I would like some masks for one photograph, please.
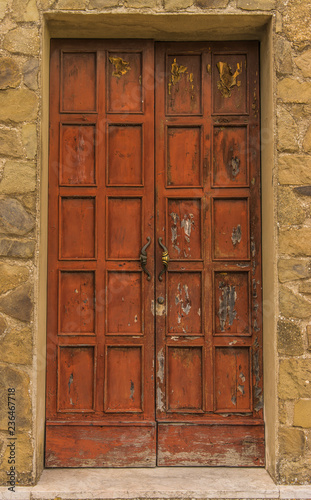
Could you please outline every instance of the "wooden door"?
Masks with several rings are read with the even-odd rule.
[[[52,42],[51,59],[49,226],[46,467],[154,466],[187,465],[253,466],[264,464],[264,431],[262,413],[262,375],[259,105],[258,43],[160,43],[155,46],[152,41],[59,41]],[[154,176],[154,143],[156,167]]]
[[[155,466],[156,448],[156,431],[154,415],[154,319],[150,305],[154,295],[154,280],[149,281],[140,264],[140,253],[148,238],[152,239],[148,252],[147,269],[154,269],[154,172],[153,167],[154,141],[153,44],[149,42],[67,41],[60,40],[52,42],[51,53],[49,239],[47,385],[46,463],[47,467],[64,466]]]
[[[156,253],[157,297],[166,298],[163,305],[157,304],[157,387],[158,465],[216,465],[239,466],[262,465],[264,461],[264,429],[262,420],[261,333],[261,282],[259,102],[258,44],[248,43],[175,43],[158,45],[156,57],[156,183],[156,240],[165,246],[170,260],[161,282],[157,277],[163,268],[160,245]]]

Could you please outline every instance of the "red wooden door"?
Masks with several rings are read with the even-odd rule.
[[[60,40],[51,42],[48,311],[46,467],[78,467],[180,465],[263,465],[261,301],[258,48],[257,43],[238,44],[157,44],[154,70],[154,43],[149,41],[81,41]],[[154,176],[154,143],[156,147],[156,172]]]
[[[261,336],[260,181],[258,44],[249,43],[184,43],[158,44],[156,56],[156,191],[156,241],[162,240],[170,258],[163,282],[156,278],[157,288],[156,296],[165,298],[165,303],[157,306],[157,387],[158,465],[216,465],[239,466],[262,465],[264,461],[264,431],[262,419]],[[163,267],[159,246],[156,254],[157,276]]]

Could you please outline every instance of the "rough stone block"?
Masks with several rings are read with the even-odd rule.
[[[279,156],[278,162],[279,170],[279,182],[282,184],[305,185],[311,183],[311,157],[307,155],[284,154]]]
[[[278,113],[278,118],[277,122],[278,126],[278,151],[297,151],[298,147],[298,128],[295,121],[289,112],[283,108],[279,108]]]
[[[307,325],[306,329],[307,339],[308,350],[311,350],[311,325]]]
[[[8,327],[8,325],[6,319],[2,316],[0,316],[0,337],[3,336],[3,335],[6,331]]]
[[[299,359],[292,358],[288,359],[280,360],[279,381],[278,395],[281,400],[294,400],[300,398],[311,398],[311,365],[309,359]]]
[[[29,322],[31,320],[33,304],[32,306],[32,298],[31,289],[30,285],[26,284],[21,286],[17,288],[5,295],[0,298],[0,311],[8,315],[25,322]]]
[[[16,396],[16,406],[18,410],[16,413],[16,424],[17,432],[24,430],[31,430],[31,409],[30,386],[30,380],[28,375],[21,369],[17,367],[7,365],[0,362],[0,400],[1,408],[7,408],[7,389],[10,387],[15,388]],[[0,414],[0,429],[6,431],[7,431],[7,413],[3,411]]]
[[[192,6],[194,2],[194,0],[165,0],[165,9],[168,10],[172,11],[176,11],[180,10],[185,9]]]
[[[85,10],[86,6],[86,1],[84,0],[59,0],[57,4],[57,8],[59,9],[68,10]]]
[[[4,263],[0,263],[0,294],[4,293],[15,288],[22,283],[24,283],[29,277],[29,271],[27,267],[20,265],[12,265]]]
[[[26,55],[38,55],[40,47],[40,42],[39,33],[37,28],[30,28],[18,27],[11,30],[5,35],[3,44],[4,48],[10,52],[14,53],[18,53]]]
[[[36,212],[36,201],[37,203],[36,197],[36,193],[29,193],[19,198],[27,210],[27,211]]]
[[[24,63],[23,67],[23,71],[24,83],[29,89],[33,90],[37,90],[38,86],[38,74],[39,64],[37,59],[33,58]]]
[[[307,131],[303,141],[303,147],[304,151],[308,152],[309,154],[311,151],[311,125],[310,125]],[[311,62],[310,63],[311,65]]]
[[[285,255],[300,256],[304,257],[311,256],[311,228],[305,227],[307,228],[293,229],[283,230],[281,229],[279,233],[279,250],[281,254]]]
[[[0,199],[0,230],[1,230],[9,234],[24,235],[28,233],[33,229],[35,225],[35,221],[32,215],[29,214],[18,200],[11,198]]]
[[[38,106],[37,97],[35,93],[27,89],[18,89],[14,90],[5,90],[0,93],[0,120],[5,121],[21,122],[22,121],[31,121],[37,118],[37,112]]]
[[[195,0],[195,5],[200,8],[204,9],[215,8],[226,8],[229,2],[229,0]]]
[[[89,7],[87,8],[92,9],[102,9],[106,8],[117,7],[120,3],[120,1],[118,0],[90,0]]]
[[[294,415],[294,426],[306,428],[311,428],[311,399],[301,399],[295,404]]]
[[[5,156],[18,157],[23,157],[23,150],[21,142],[16,130],[12,129],[0,129],[0,154]]]
[[[279,74],[291,74],[293,70],[292,56],[292,52],[291,43],[287,41],[280,37],[278,37],[275,46],[275,56],[276,68]]]
[[[292,317],[300,319],[305,319],[311,317],[311,303],[299,295],[297,295],[291,290],[283,286],[280,291],[280,311],[282,315],[288,318]]]
[[[279,464],[279,476],[282,484],[293,485],[306,485],[310,484],[311,458],[304,455],[301,459],[297,460],[298,459],[290,460],[289,456],[283,459],[280,459]]]
[[[1,339],[1,344],[3,349],[0,358],[2,362],[13,364],[28,365],[32,364],[32,332],[30,328],[24,328],[20,329],[14,328]]]
[[[37,151],[37,129],[35,124],[24,124],[22,127],[21,132],[22,138],[22,142],[25,149],[27,158],[32,159],[34,159],[36,155]]]
[[[24,259],[31,259],[34,255],[35,245],[35,241],[31,240],[21,240],[13,238],[0,237],[0,256],[3,257],[19,258]]]
[[[295,79],[289,78],[285,78],[278,83],[278,97],[284,101],[282,102],[295,103],[311,103],[311,82],[301,82]]]
[[[311,77],[311,49],[304,51],[300,56],[299,56],[295,58],[295,62],[299,69],[301,70],[304,77]]]
[[[277,331],[278,335],[278,352],[282,355],[303,355],[304,351],[301,332],[298,325],[291,321],[283,320],[278,320],[278,327]]]
[[[242,9],[245,10],[269,10],[269,11],[274,9],[276,4],[276,0],[237,0],[237,7]]]
[[[310,261],[303,261],[300,259],[280,259],[278,263],[278,271],[279,281],[282,283],[299,279],[306,278],[310,276]]]
[[[5,16],[8,5],[8,1],[6,0],[1,0],[0,5],[0,20],[2,20]]]
[[[282,427],[279,432],[279,437],[280,453],[288,456],[297,458],[301,456],[304,452],[305,448],[305,439],[304,432],[301,430],[293,428],[288,428]]]
[[[15,60],[11,58],[5,57],[0,57],[0,89],[14,88],[18,87],[21,81],[21,75],[19,67]]]
[[[301,42],[306,41],[309,43],[311,38],[311,26],[310,19],[311,13],[310,0],[299,0],[299,2],[296,0],[289,0],[285,5],[283,17],[283,28],[285,33],[290,40],[297,42]]]
[[[278,221],[280,225],[295,225],[302,224],[306,217],[304,209],[302,208],[301,204],[293,192],[291,188],[285,187],[280,187],[278,191]]]
[[[14,194],[25,193],[35,191],[36,187],[36,172],[32,164],[20,164],[15,161],[8,161],[5,165],[2,178],[0,182],[0,194]]]
[[[311,294],[311,283],[309,280],[308,282],[304,282],[299,285],[299,292],[302,293],[307,294],[307,295]]]
[[[39,15],[36,3],[36,0],[14,0],[12,6],[12,14],[14,19],[18,22],[39,22]]]

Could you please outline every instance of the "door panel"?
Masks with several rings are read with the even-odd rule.
[[[262,371],[259,104],[258,43],[155,43],[147,40],[53,40],[51,45],[48,298],[46,467],[174,466],[179,465],[259,466],[264,464],[264,431],[262,411]]]
[[[154,318],[150,305],[154,296],[154,177],[153,154],[154,143],[153,42],[69,41],[52,41],[51,55],[49,230],[48,336],[46,465],[51,467],[64,466],[151,466],[156,464],[156,431],[154,415]],[[147,268],[153,271],[149,282],[140,265],[140,252],[148,236],[152,239],[148,249]]]
[[[156,323],[158,454],[158,465],[262,465],[264,461],[264,433],[262,414],[261,355],[260,292],[261,288],[260,235],[259,229],[260,161],[258,143],[259,137],[258,98],[258,44],[224,43],[158,43],[156,51],[156,74],[162,76],[157,78],[156,106],[156,240],[167,248],[169,259],[162,281],[156,278],[156,296],[165,298]],[[161,260],[162,249],[156,255],[156,277],[167,262]]]

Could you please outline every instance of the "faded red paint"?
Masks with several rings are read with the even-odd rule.
[[[264,464],[264,430],[262,416],[261,261],[260,256],[260,189],[259,122],[257,110],[252,107],[249,96],[258,98],[258,43],[154,43],[149,41],[82,41],[58,40],[51,43],[51,63],[48,320],[46,465],[50,467],[74,467],[195,465],[251,466]],[[170,260],[161,282],[158,278],[164,264],[159,238],[168,250]],[[150,282],[140,263],[140,253],[149,238],[143,265],[151,274]],[[156,176],[153,165],[155,143]]]

